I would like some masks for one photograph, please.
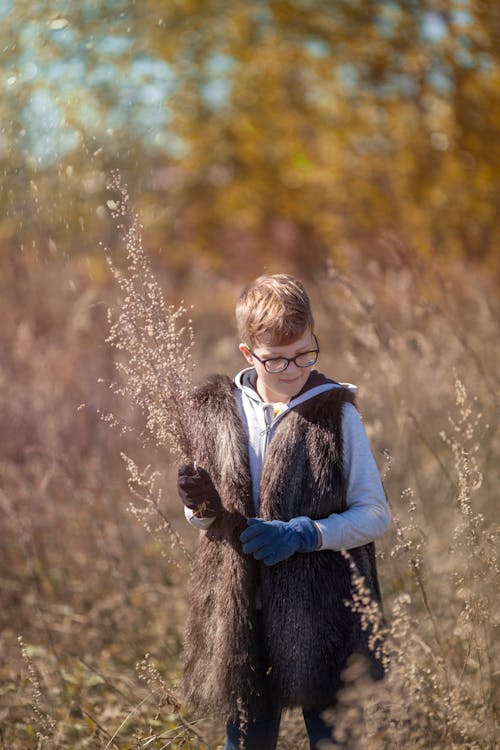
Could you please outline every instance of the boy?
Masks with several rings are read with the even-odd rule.
[[[302,706],[311,749],[332,736],[332,729],[320,718],[323,710],[334,705],[348,657],[359,652],[370,658],[374,677],[381,677],[382,669],[368,650],[367,633],[360,628],[359,618],[344,602],[352,596],[349,564],[340,551],[347,548],[373,597],[380,600],[372,541],[388,529],[390,516],[379,474],[354,402],[354,386],[337,383],[312,369],[320,353],[310,303],[302,283],[287,274],[260,276],[243,291],[236,308],[241,351],[250,366],[231,379],[215,375],[195,391],[197,422],[194,432],[196,465],[179,468],[178,489],[189,522],[203,530],[192,580],[191,607],[186,631],[184,676],[188,700],[203,711],[222,712],[228,717],[225,750],[273,750],[276,746],[282,708],[290,706]]]

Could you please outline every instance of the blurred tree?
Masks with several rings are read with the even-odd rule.
[[[354,240],[372,253],[377,240],[388,235],[423,253],[464,254],[474,258],[494,257],[499,238],[499,149],[500,113],[498,49],[500,12],[495,2],[441,0],[372,2],[365,0],[332,3],[310,0],[274,0],[239,3],[210,0],[206,2],[153,2],[149,8],[162,15],[151,36],[158,54],[173,62],[179,84],[173,103],[172,129],[184,145],[176,189],[168,191],[172,215],[183,213],[195,249],[203,246],[216,262],[264,260],[271,268],[285,259],[302,267]],[[377,253],[386,252],[383,240]]]
[[[174,85],[173,72],[166,62],[155,60],[149,55],[140,35],[133,34],[139,14],[135,5],[127,0],[83,0],[77,4],[66,1],[3,0],[0,4],[0,40],[2,44],[2,94],[0,98],[0,198],[2,209],[0,236],[14,240],[17,246],[41,253],[84,251],[89,254],[109,228],[104,207],[104,191],[111,169],[119,168],[132,183],[155,150],[155,143],[164,141],[168,115],[167,98]]]
[[[0,10],[5,46],[5,94],[1,100],[3,131],[0,154],[7,181],[4,196],[13,217],[36,215],[52,238],[62,216],[81,232],[78,243],[85,250],[103,230],[106,172],[119,166],[137,199],[151,245],[168,247],[169,263],[187,268],[201,251],[210,267],[246,273],[258,268],[299,267],[303,273],[334,252],[340,258],[346,246],[353,242],[382,257],[390,243],[422,253],[464,254],[473,258],[494,260],[499,239],[500,13],[494,0],[342,0],[332,3],[321,0],[165,0],[35,3],[24,0]]]

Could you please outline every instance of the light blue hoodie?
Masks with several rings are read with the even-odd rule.
[[[340,514],[332,514],[326,518],[314,521],[321,539],[318,549],[342,550],[354,548],[372,541],[386,531],[390,524],[391,516],[376,464],[371,452],[367,436],[357,409],[349,403],[343,406],[342,423],[344,453],[343,457],[345,477],[347,484],[347,510]],[[356,392],[356,387],[350,384],[336,382],[328,379],[316,371],[312,372],[301,392],[290,400],[275,415],[275,405],[262,401],[255,387],[256,375],[254,368],[247,368],[237,374],[234,381],[238,389],[236,394],[239,411],[248,436],[249,458],[255,513],[258,517],[260,479],[265,452],[280,420],[285,418],[289,411],[298,405],[330,389],[344,386]],[[202,530],[208,529],[214,518],[196,518],[189,509],[185,508],[185,516],[191,524]]]

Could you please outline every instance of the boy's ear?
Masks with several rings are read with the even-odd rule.
[[[244,343],[240,343],[239,345],[239,349],[241,353],[242,353],[249,363],[253,362],[252,356],[248,346]]]

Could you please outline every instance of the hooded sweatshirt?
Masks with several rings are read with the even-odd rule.
[[[351,403],[345,403],[342,411],[343,455],[344,472],[347,484],[347,508],[342,514],[336,514],[314,521],[319,534],[318,550],[335,550],[350,549],[369,543],[386,531],[390,524],[391,516],[376,463],[371,452],[367,436],[357,409]],[[239,412],[247,434],[253,500],[255,515],[259,516],[259,495],[260,479],[265,452],[274,435],[276,426],[294,407],[333,388],[346,387],[355,392],[355,386],[330,380],[316,370],[312,371],[303,389],[286,403],[275,404],[263,402],[256,389],[256,370],[252,367],[240,371],[234,379],[237,389],[236,395]],[[194,526],[202,530],[208,529],[213,522],[214,518],[197,518],[189,508],[185,507],[186,518]]]

